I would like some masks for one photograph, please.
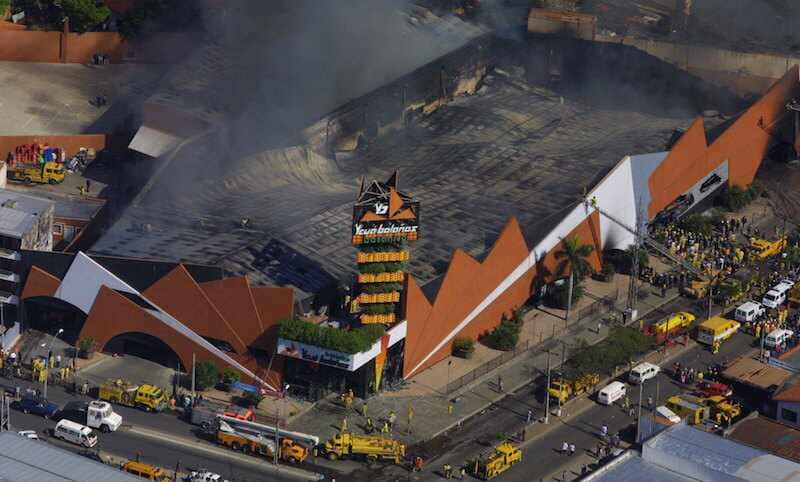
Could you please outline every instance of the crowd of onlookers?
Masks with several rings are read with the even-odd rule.
[[[698,223],[688,223],[680,221],[668,221],[651,225],[649,235],[667,247],[674,256],[680,257],[691,263],[708,278],[720,281],[739,273],[743,293],[737,298],[743,302],[749,299],[760,301],[764,293],[783,280],[800,281],[800,266],[793,266],[787,261],[786,252],[800,247],[800,239],[790,239],[782,252],[766,257],[759,256],[757,248],[753,247],[753,241],[766,235],[745,216],[738,218],[712,220],[706,219],[702,229],[698,229]],[[792,313],[787,305],[774,309],[769,309],[755,320],[743,323],[742,329],[760,339],[778,328],[788,328],[796,333],[772,351],[778,354],[800,343],[800,313]],[[659,287],[685,287],[692,277],[679,272],[661,273],[643,271],[642,278]]]

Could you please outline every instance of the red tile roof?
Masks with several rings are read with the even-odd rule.
[[[800,462],[800,430],[767,418],[758,416],[751,419],[746,419],[738,423],[733,431],[729,433],[729,438],[768,452],[781,457]]]

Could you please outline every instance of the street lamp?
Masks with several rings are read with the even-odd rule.
[[[45,343],[40,346],[44,347],[48,349],[48,357],[45,363],[45,374],[43,390],[43,397],[46,401],[47,397],[47,387],[49,375],[49,364],[50,362],[49,351],[52,347],[52,343],[56,337],[63,333],[64,329],[60,328],[57,333],[51,336],[49,343]]]
[[[447,383],[444,391],[446,397],[448,393],[449,395],[450,372],[452,364],[452,360],[448,360],[447,367]]]

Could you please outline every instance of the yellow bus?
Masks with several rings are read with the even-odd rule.
[[[711,346],[716,342],[721,342],[729,338],[735,334],[741,326],[739,322],[725,318],[721,316],[715,316],[703,322],[698,326],[697,339],[698,342]]]

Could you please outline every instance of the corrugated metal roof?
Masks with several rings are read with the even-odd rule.
[[[697,480],[646,462],[634,452],[628,452],[615,462],[592,475],[587,480],[593,482],[640,482],[647,481],[670,482],[684,482]]]
[[[5,480],[17,482],[141,482],[141,479],[125,473],[112,467],[72,453],[43,441],[30,440],[22,437],[13,432],[0,432],[0,481]]]
[[[157,158],[172,151],[183,139],[175,135],[145,126],[140,127],[135,136],[128,146],[131,150],[137,151],[152,157]]]
[[[621,458],[586,479],[588,481],[629,481],[633,482],[650,481],[683,482],[689,480],[701,480],[705,482],[726,482],[732,480],[741,480],[757,482],[779,482],[800,481],[800,464],[791,461],[716,435],[680,423],[665,430],[644,443],[642,456],[631,450]]]

